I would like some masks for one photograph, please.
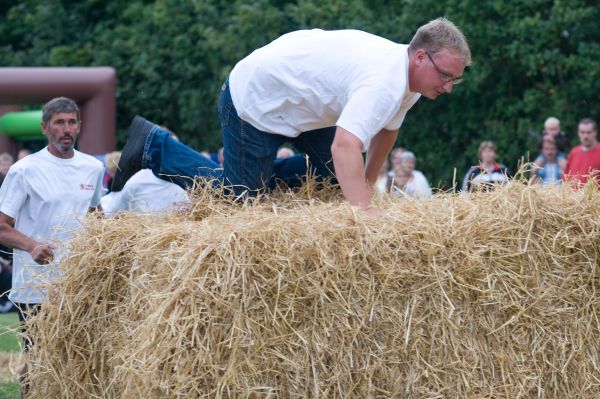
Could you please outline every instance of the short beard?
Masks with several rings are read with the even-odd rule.
[[[70,145],[66,146],[61,145],[61,144],[56,142],[52,142],[52,144],[57,151],[64,154],[68,153],[72,150],[73,150],[75,145],[75,141],[73,141]]]

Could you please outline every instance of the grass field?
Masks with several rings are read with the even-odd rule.
[[[16,335],[16,330],[18,327],[18,317],[17,313],[9,313],[5,314],[0,314],[0,399],[13,399],[20,398],[20,386],[17,382],[13,371],[19,363],[21,350],[20,339]]]
[[[20,341],[15,334],[15,329],[18,328],[18,316],[16,312],[11,313],[0,314],[0,353],[15,352],[21,352]]]

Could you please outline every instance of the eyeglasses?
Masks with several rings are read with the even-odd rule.
[[[436,64],[431,56],[428,52],[425,52],[431,62],[438,73],[440,77],[440,78],[444,84],[451,82],[455,85],[459,84],[462,82],[463,78],[462,76],[458,77],[454,77],[451,75],[441,70],[440,69]]]

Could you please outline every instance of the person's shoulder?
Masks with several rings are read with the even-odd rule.
[[[163,180],[154,175],[151,169],[142,169],[133,175],[132,175],[130,179],[126,182],[126,186],[128,183],[130,186],[135,185],[150,183],[154,183],[158,181],[162,181]]]
[[[123,191],[128,193],[133,194],[141,192],[146,192],[150,187],[154,187],[154,189],[162,187],[167,188],[174,184],[155,176],[151,169],[142,169],[134,174],[130,179],[128,179],[123,188]]]
[[[48,158],[49,152],[48,154],[46,148],[45,148],[21,159],[16,162],[10,167],[9,172],[13,171],[13,173],[17,171],[21,171],[32,168],[37,168],[44,167],[45,162]]]
[[[568,157],[576,156],[577,155],[583,152],[582,145],[580,144],[571,149],[568,155]]]
[[[481,171],[481,167],[478,165],[471,165],[467,171],[467,174],[478,173]]]
[[[508,169],[504,164],[497,162],[494,165],[494,171],[493,169],[492,173],[506,173]]]
[[[75,149],[75,153],[76,161],[82,164],[91,166],[92,167],[99,169],[104,170],[104,166],[102,162],[93,156],[90,155],[79,151]]]
[[[422,172],[418,170],[413,170],[413,176],[418,179],[425,180],[426,180],[426,178]]]
[[[85,153],[78,150],[74,150],[75,152],[75,156],[77,156],[79,161],[91,163],[91,164],[102,165],[102,163],[100,160],[93,156]]]
[[[543,167],[546,163],[547,162],[545,156],[542,154],[541,154],[533,161],[533,165],[537,166],[538,167]]]

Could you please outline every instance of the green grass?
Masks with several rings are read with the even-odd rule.
[[[15,382],[6,382],[4,383],[0,383],[0,399],[16,399],[20,398],[20,384]]]
[[[20,338],[15,335],[17,331],[19,322],[17,313],[13,312],[13,313],[0,314],[0,353],[13,352],[17,352],[21,351]]]
[[[21,352],[21,339],[16,335],[19,324],[18,314],[13,312],[13,313],[0,314],[0,353],[15,352]],[[13,381],[0,381],[0,399],[16,399],[20,398],[20,383]]]

